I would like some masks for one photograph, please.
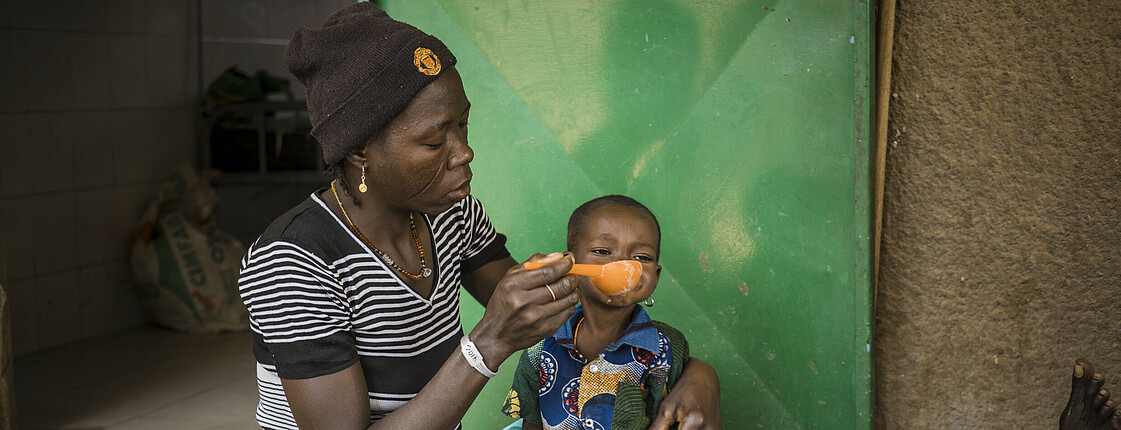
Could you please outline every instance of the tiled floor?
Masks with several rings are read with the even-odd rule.
[[[253,359],[249,334],[186,335],[149,327],[141,327],[71,345],[21,356],[15,360],[15,373],[18,421],[22,430],[73,429],[137,430],[142,429],[180,430],[213,430],[258,429],[253,416],[257,400]]]

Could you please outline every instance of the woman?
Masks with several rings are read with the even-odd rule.
[[[469,104],[452,55],[438,39],[391,18],[368,2],[346,6],[328,17],[322,29],[298,28],[285,54],[286,67],[305,85],[313,132],[336,179],[272,223],[247,252],[238,286],[250,312],[261,402],[257,411],[258,422],[266,428],[454,428],[492,374],[511,355],[552,333],[574,312],[576,278],[566,274],[573,261],[558,254],[530,258],[549,263],[542,269],[527,271],[508,256],[504,237],[493,230],[481,204],[470,195],[472,150],[467,143]],[[719,428],[718,381],[710,366],[694,359],[679,386],[663,404],[663,414],[652,428],[683,422],[683,428]],[[487,308],[482,320],[465,337],[459,324],[458,288],[460,284]]]

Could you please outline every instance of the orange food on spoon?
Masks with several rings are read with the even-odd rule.
[[[619,294],[630,290],[637,286],[642,274],[642,266],[640,262],[633,260],[620,260],[603,265],[583,264],[574,264],[569,273],[584,276],[588,276],[595,286],[606,294]],[[530,270],[535,270],[544,266],[544,263],[526,261],[523,266]]]

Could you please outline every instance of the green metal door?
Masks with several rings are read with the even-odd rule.
[[[870,113],[871,6],[864,1],[808,0],[803,2],[647,0],[616,1],[574,0],[564,1],[394,0],[380,2],[392,16],[439,36],[454,51],[472,106],[471,143],[476,152],[474,189],[517,258],[563,249],[567,215],[580,203],[603,194],[628,194],[650,206],[664,228],[661,261],[664,268],[651,315],[684,331],[695,355],[714,365],[720,376],[724,428],[866,428],[870,426]],[[499,411],[517,360],[508,360],[463,421],[466,429],[495,429],[510,423]],[[464,319],[468,327],[482,315],[480,306],[465,302]]]

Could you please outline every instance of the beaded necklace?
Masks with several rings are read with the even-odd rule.
[[[335,181],[331,181],[331,189],[343,215],[353,233],[386,263],[403,275],[413,280],[418,280],[432,275],[432,270],[426,266],[425,253],[416,229],[412,211],[410,211],[409,217],[411,233],[418,250],[420,258],[420,265],[421,269],[419,274],[413,274],[398,266],[391,257],[370,243],[362,234],[351,220],[346,211],[336,190]]]
[[[577,323],[574,329],[572,342],[575,349],[578,355],[583,356],[580,352],[578,347],[577,340],[580,326],[584,319],[582,316],[581,319]]]

